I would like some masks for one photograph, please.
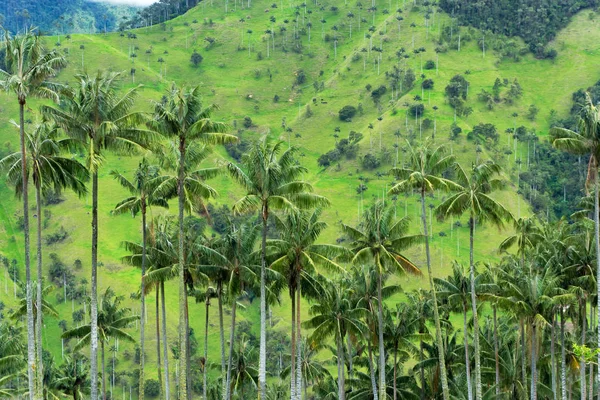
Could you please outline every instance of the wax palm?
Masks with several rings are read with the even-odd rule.
[[[420,193],[421,205],[421,219],[424,233],[429,285],[433,295],[434,303],[434,315],[436,331],[436,342],[440,351],[443,351],[440,321],[436,295],[431,268],[431,258],[429,244],[429,238],[426,217],[426,195],[438,191],[445,191],[454,189],[456,185],[451,181],[442,176],[455,162],[455,156],[447,155],[444,146],[434,146],[433,141],[427,140],[417,148],[408,143],[409,162],[407,166],[402,168],[395,168],[391,171],[400,181],[389,190],[391,194],[407,193],[416,189]],[[449,392],[446,367],[443,359],[440,359],[442,390],[444,400],[449,400]]]
[[[34,300],[35,300],[33,312],[36,323],[41,319],[38,317],[40,313],[38,311],[40,308],[42,310],[41,314],[51,316],[54,317],[58,317],[58,313],[52,304],[44,298],[53,290],[53,286],[48,285],[44,288],[42,292],[42,296],[41,301],[37,301],[37,292],[35,295]],[[12,312],[12,318],[19,319],[27,315],[27,309],[26,300],[23,298],[21,298],[16,309]],[[37,331],[37,325],[36,328]]]
[[[97,375],[98,328],[97,269],[98,245],[98,175],[105,151],[110,150],[131,154],[149,145],[155,137],[150,132],[137,127],[145,119],[142,113],[132,111],[138,88],[129,89],[124,95],[117,95],[117,84],[120,74],[99,72],[95,75],[80,74],[76,76],[76,85],[62,91],[61,107],[42,107],[43,114],[51,119],[71,137],[87,149],[87,166],[92,176],[92,233],[91,256],[91,325],[90,358],[91,398],[98,398]]]
[[[238,348],[235,355],[235,360],[231,374],[232,376],[233,393],[240,393],[239,398],[244,400],[244,393],[245,387],[249,385],[253,388],[257,388],[258,376],[258,371],[251,361],[255,356],[255,349],[243,334],[238,341]]]
[[[383,338],[383,302],[381,293],[382,285],[382,276],[390,272],[397,273],[407,273],[420,274],[419,268],[405,256],[401,252],[418,243],[423,242],[423,235],[407,235],[409,221],[405,218],[394,222],[394,208],[387,206],[382,202],[377,202],[364,213],[358,228],[354,228],[342,223],[343,232],[353,241],[350,246],[353,254],[352,262],[356,264],[364,264],[371,263],[377,272],[379,350],[379,390],[380,398],[384,400],[386,387],[385,378],[385,350]]]
[[[523,217],[525,218],[520,218],[514,221],[514,225],[515,233],[507,237],[499,246],[500,251],[506,251],[516,245],[517,253],[521,260],[521,266],[524,267],[525,261],[525,256],[528,250],[535,248],[535,246],[543,240],[543,237],[538,226],[533,218]]]
[[[233,211],[241,213],[259,210],[262,221],[260,304],[261,321],[259,355],[259,398],[264,398],[266,387],[266,283],[266,249],[267,223],[271,209],[291,210],[297,208],[308,208],[330,204],[325,198],[311,193],[313,187],[308,183],[300,179],[307,170],[296,162],[297,149],[293,147],[285,150],[283,141],[271,145],[266,136],[252,145],[251,149],[243,155],[240,168],[230,162],[228,169],[233,178],[241,185],[246,194],[234,204]]]
[[[578,155],[589,155],[587,183],[588,185],[593,183],[594,189],[594,216],[596,259],[597,289],[596,298],[600,300],[600,224],[599,215],[600,211],[599,200],[598,177],[598,169],[600,161],[600,112],[597,106],[595,106],[589,93],[585,94],[585,102],[581,108],[577,132],[564,128],[555,127],[550,130],[550,134],[553,146],[561,150]],[[600,345],[600,325],[598,325],[598,332],[597,337],[599,347]],[[600,307],[597,307],[598,311],[598,315],[600,318]],[[598,364],[600,364],[600,352],[598,355]],[[600,368],[598,368],[598,376],[600,380]]]
[[[23,368],[26,366],[27,360],[23,355],[27,351],[23,341],[21,329],[8,322],[8,320],[2,320],[0,323],[0,397],[5,398],[13,398],[17,392],[18,388],[15,389],[14,380],[22,374]]]
[[[285,276],[292,304],[291,362],[291,395],[293,400],[301,396],[302,376],[302,369],[298,367],[302,360],[301,349],[301,292],[302,286],[314,286],[312,277],[318,273],[316,269],[318,265],[332,272],[338,272],[343,269],[332,260],[337,257],[344,254],[348,251],[341,246],[326,244],[315,244],[322,232],[328,225],[324,222],[320,221],[321,209],[310,212],[292,211],[281,217],[275,216],[277,230],[280,234],[280,239],[268,241],[267,245],[271,256],[276,260],[269,267]]]
[[[411,309],[415,310],[415,323],[417,323],[419,336],[419,357],[415,372],[417,369],[417,365],[420,375],[420,380],[422,393],[425,393],[425,389],[426,383],[424,367],[424,348],[426,339],[429,334],[429,329],[426,322],[431,318],[433,311],[432,297],[429,292],[421,288],[420,289],[407,293],[407,303]]]
[[[120,307],[123,300],[123,296],[116,296],[111,288],[107,288],[101,297],[100,308],[98,314],[98,329],[99,339],[101,346],[102,374],[102,397],[106,400],[105,363],[105,345],[111,338],[115,338],[133,343],[136,341],[124,330],[140,318],[130,315],[130,308]],[[84,346],[88,345],[92,339],[92,327],[90,322],[90,325],[85,325],[66,331],[62,334],[62,338],[67,339],[78,338],[79,340],[74,347],[74,351],[78,351]]]
[[[178,244],[179,270],[179,335],[180,343],[187,339],[187,331],[188,323],[186,309],[187,298],[184,273],[185,258],[184,237],[184,226],[185,192],[188,190],[184,188],[187,152],[190,146],[195,142],[207,145],[221,144],[236,141],[237,137],[223,133],[228,129],[226,124],[212,120],[212,113],[218,108],[214,105],[204,107],[201,101],[199,86],[191,89],[179,88],[173,85],[167,93],[165,102],[154,102],[154,115],[149,124],[150,128],[176,141],[176,152],[178,160],[177,168],[178,172],[176,181],[178,198],[179,234]],[[188,363],[187,346],[182,346],[182,352],[179,360],[180,368],[178,388],[179,398],[188,399]]]
[[[76,353],[75,352],[72,356],[67,356],[59,371],[59,375],[60,387],[63,392],[72,396],[74,400],[81,400],[85,398],[86,390],[89,386],[89,364],[86,359]]]
[[[46,52],[43,46],[42,40],[33,27],[20,36],[11,37],[8,31],[4,32],[2,47],[5,51],[5,62],[6,70],[0,69],[0,88],[12,93],[16,96],[19,104],[19,117],[21,161],[21,170],[23,211],[25,264],[26,274],[26,296],[28,303],[28,316],[27,320],[28,334],[28,374],[29,394],[35,399],[42,399],[43,374],[42,359],[36,360],[36,341],[34,330],[31,281],[30,254],[29,221],[27,161],[26,157],[27,149],[25,130],[24,111],[29,97],[49,98],[58,101],[56,90],[58,86],[47,81],[66,65],[66,60],[55,51]],[[42,347],[41,338],[38,338],[37,346]]]
[[[475,396],[476,400],[482,400],[483,396],[481,377],[481,368],[479,346],[479,328],[478,324],[475,279],[474,248],[474,231],[476,222],[489,221],[497,226],[502,226],[506,220],[511,220],[512,216],[506,208],[489,195],[493,192],[502,188],[504,183],[498,176],[501,170],[500,166],[491,161],[478,164],[473,164],[468,174],[461,166],[456,165],[456,185],[455,192],[439,205],[436,211],[439,218],[444,219],[450,216],[459,216],[465,213],[469,214],[470,244],[470,269],[471,291],[471,304],[473,315],[473,334],[475,365]]]
[[[113,211],[114,214],[130,213],[134,217],[141,212],[142,220],[142,234],[141,277],[143,278],[146,272],[146,261],[147,226],[146,222],[147,208],[153,206],[158,206],[168,208],[168,204],[166,200],[160,197],[154,196],[153,189],[151,182],[157,177],[159,172],[157,167],[149,165],[148,160],[144,157],[138,165],[138,167],[134,174],[134,178],[132,182],[115,170],[110,173],[119,183],[123,187],[129,192],[130,196],[118,203]],[[144,285],[144,280],[140,278],[141,284],[140,294],[141,298],[140,329],[140,364],[139,395],[140,399],[144,398],[144,389],[145,376],[144,372],[145,358],[145,314],[146,310],[145,301],[145,297],[146,291]]]
[[[26,138],[26,152],[29,156],[26,160],[27,168],[25,172],[28,178],[32,178],[36,192],[37,238],[37,291],[35,308],[40,309],[41,305],[43,280],[42,265],[42,195],[49,190],[59,192],[68,188],[81,196],[87,192],[83,181],[88,179],[88,173],[84,166],[74,159],[62,155],[73,146],[73,141],[69,139],[58,139],[58,127],[47,122],[43,122],[37,125],[32,133],[25,132]],[[15,187],[16,194],[20,196],[24,191],[21,151],[7,156],[0,161],[0,169],[8,171],[8,182]],[[43,342],[42,337],[42,314],[37,313],[35,335],[38,344],[36,354],[38,368],[42,368],[43,364],[42,359]],[[40,374],[43,376],[43,369]]]

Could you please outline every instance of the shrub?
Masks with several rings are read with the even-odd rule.
[[[195,49],[190,58],[191,63],[196,67],[203,61],[203,58]]]
[[[253,122],[251,118],[249,116],[245,116],[243,121],[243,125],[245,128],[249,128],[253,126]]]
[[[374,155],[370,153],[368,153],[363,157],[362,164],[363,168],[367,169],[368,170],[374,169],[379,167],[381,163],[379,159]]]
[[[435,69],[436,64],[435,63],[433,60],[428,60],[424,65],[424,69],[429,70]]]
[[[422,88],[428,90],[428,89],[432,89],[434,86],[434,81],[431,79],[425,79],[422,83]]]
[[[386,86],[382,85],[376,89],[371,92],[371,96],[375,102],[378,102],[383,95],[384,95],[387,90]]]
[[[68,232],[63,228],[65,227],[61,226],[58,231],[55,232],[51,234],[49,234],[45,236],[45,241],[46,245],[50,245],[58,243],[64,241],[68,236]]]
[[[357,111],[356,107],[349,105],[347,105],[340,109],[338,113],[339,115],[339,119],[343,121],[350,122],[352,118],[356,115]]]
[[[161,391],[160,385],[158,381],[154,379],[146,379],[144,383],[144,393],[146,396],[153,397],[157,397],[160,393],[160,389]]]

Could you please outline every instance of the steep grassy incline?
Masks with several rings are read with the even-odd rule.
[[[528,144],[517,144],[518,154],[506,154],[515,144],[504,132],[509,127],[525,125],[544,137],[552,109],[559,117],[568,114],[571,93],[598,80],[600,28],[589,22],[587,11],[574,17],[574,21],[550,44],[560,51],[555,62],[537,60],[527,54],[518,62],[499,59],[491,49],[484,54],[476,43],[477,31],[463,29],[463,35],[472,39],[461,43],[460,51],[452,50],[436,54],[437,38],[450,21],[447,15],[435,11],[425,18],[425,9],[403,2],[378,4],[376,13],[359,8],[353,3],[327,1],[296,8],[292,3],[254,0],[250,9],[242,9],[239,2],[222,3],[203,4],[163,26],[139,29],[123,35],[74,35],[63,43],[61,51],[68,49],[69,66],[58,78],[67,83],[76,72],[101,68],[124,72],[123,87],[144,84],[137,107],[150,112],[152,100],[158,101],[173,80],[181,85],[200,85],[206,101],[220,105],[219,118],[232,124],[243,138],[251,139],[265,133],[301,147],[301,162],[309,168],[308,178],[318,193],[328,196],[334,205],[324,214],[330,225],[324,239],[332,242],[341,236],[337,222],[354,223],[361,208],[384,196],[393,179],[385,175],[396,159],[395,142],[400,142],[398,158],[402,163],[404,140],[409,136],[432,136],[433,127],[425,128],[407,111],[417,95],[422,96],[426,119],[436,120],[436,142],[447,144],[465,166],[478,158],[494,157],[506,167],[506,178],[515,177],[519,167],[515,160],[527,158]],[[110,216],[110,209],[127,194],[107,175],[112,168],[130,174],[138,160],[110,155],[100,175],[100,288],[111,286],[127,297],[137,289],[139,271],[120,264],[122,240],[141,237],[138,218]],[[46,253],[57,252],[69,266],[76,258],[84,261],[77,278],[89,278],[90,199],[81,201],[68,194],[64,203],[49,207],[52,215],[47,232],[53,232],[63,225],[70,237],[63,243],[46,248]],[[433,264],[438,275],[447,274],[452,259],[464,260],[468,254],[468,228],[464,218],[461,227],[433,222]],[[453,142],[448,135],[455,116],[444,94],[444,88],[455,74],[462,74],[470,83],[467,105],[474,110],[468,117],[455,119],[464,132]],[[9,258],[18,258],[20,234],[14,239],[17,203],[2,183],[0,238],[2,250]],[[316,162],[320,155],[334,148],[337,137],[346,138],[351,130],[364,134],[358,157],[321,169]],[[496,78],[518,80],[524,94],[512,104],[499,103],[491,110],[476,98],[483,88],[491,92]],[[464,135],[479,123],[493,123],[501,136],[497,149],[476,148]],[[507,233],[481,226],[477,231],[477,256],[482,261],[497,258],[496,247]],[[7,123],[18,116],[13,98],[1,94],[0,143],[10,142],[15,149],[18,133]],[[414,88],[406,92],[393,91],[385,75],[396,65],[414,69],[417,79]],[[413,216],[415,233],[419,230],[417,197],[400,195],[396,201],[398,216]],[[517,196],[513,185],[497,197],[517,215],[528,214],[526,202]],[[217,202],[231,204],[242,192],[225,177],[211,182],[221,192]],[[176,285],[168,285],[170,341],[176,336]],[[46,329],[52,354],[60,358],[59,328],[54,320],[47,320]],[[288,329],[289,302],[283,293],[281,306],[273,309],[277,328]],[[149,298],[148,356],[154,360],[153,331],[154,297]],[[363,170],[360,159],[371,150],[383,163],[375,170]],[[345,104],[363,108],[350,122],[339,121],[338,112]],[[192,325],[200,342],[204,308],[192,306]],[[217,356],[217,317],[211,320],[210,355]],[[0,273],[0,293],[4,302],[11,304],[10,282],[4,293],[4,274]],[[63,319],[71,325],[72,304],[57,305]],[[426,284],[419,278],[401,278],[402,285],[409,289]],[[384,84],[388,88],[377,104],[372,100],[371,91]],[[525,118],[532,103],[541,110],[534,121]],[[422,75],[434,81],[433,89],[421,91]],[[195,49],[204,59],[196,68],[189,60]],[[252,304],[243,315],[253,321],[258,308]],[[424,262],[423,249],[415,249],[410,253],[418,262]],[[26,118],[36,121],[36,105],[33,101]],[[438,68],[420,70],[429,59],[437,63]],[[211,161],[218,162],[228,155],[220,149]],[[398,61],[397,51],[403,47],[409,57]],[[246,115],[253,121],[250,129],[242,126]],[[355,189],[364,182],[368,189],[360,195]],[[412,50],[422,48],[426,51],[416,55]],[[284,131],[283,122],[293,131]],[[129,365],[123,360],[119,368]]]

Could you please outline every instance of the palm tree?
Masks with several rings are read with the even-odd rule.
[[[83,181],[88,179],[88,173],[85,167],[75,159],[64,157],[64,152],[72,148],[74,144],[71,139],[58,139],[58,127],[45,122],[36,126],[32,134],[25,132],[26,138],[26,153],[28,152],[26,175],[32,177],[36,193],[37,237],[37,282],[36,309],[41,309],[43,279],[42,262],[42,195],[49,190],[59,192],[67,188],[71,189],[80,196],[84,195],[87,191]],[[8,180],[15,187],[16,194],[20,195],[24,192],[21,152],[17,152],[7,156],[0,161],[0,169],[9,171]],[[38,368],[43,368],[42,355],[43,348],[42,331],[42,313],[37,313],[35,334],[37,346],[36,351],[36,357]],[[39,372],[43,378],[43,371]]]
[[[15,388],[14,381],[19,378],[22,373],[23,368],[26,364],[26,358],[23,356],[26,351],[23,340],[21,328],[13,325],[7,319],[0,321],[0,397],[7,398],[13,398],[20,387]]]
[[[28,374],[29,394],[30,398],[41,399],[43,382],[42,359],[36,360],[36,345],[34,329],[30,263],[30,249],[29,226],[28,185],[26,150],[26,137],[24,127],[24,111],[28,98],[32,96],[58,100],[56,85],[49,83],[47,80],[55,75],[57,71],[66,65],[66,60],[58,52],[45,52],[40,36],[36,34],[35,29],[31,27],[21,36],[11,37],[8,31],[4,32],[3,48],[5,49],[5,62],[6,70],[0,69],[0,87],[16,95],[19,105],[20,148],[22,154],[21,161],[21,170],[23,186],[22,196],[23,206],[24,241],[26,280],[26,296],[28,304],[27,322],[28,334]],[[42,346],[41,340],[37,345]],[[41,277],[37,278],[41,283]]]
[[[138,168],[135,172],[133,181],[130,181],[116,170],[111,171],[111,175],[129,192],[130,196],[118,203],[113,211],[114,214],[130,213],[134,217],[140,212],[142,216],[142,242],[141,277],[144,278],[146,271],[146,261],[147,226],[146,222],[147,208],[154,205],[168,208],[168,203],[162,198],[153,195],[151,184],[152,180],[158,176],[158,168],[149,164],[145,157],[139,163]],[[146,291],[143,279],[140,279],[141,283],[140,291],[141,301],[140,324],[140,368],[139,391],[139,398],[143,400],[144,396],[144,386],[145,378],[144,374],[145,356],[145,315],[146,311],[145,298]]]
[[[143,114],[132,110],[138,87],[130,89],[123,95],[117,95],[117,84],[120,74],[99,72],[95,75],[80,74],[76,76],[77,83],[72,87],[64,90],[61,97],[62,107],[42,106],[42,113],[50,118],[72,138],[87,148],[87,167],[92,176],[92,232],[91,255],[91,301],[90,372],[91,386],[90,394],[93,399],[98,397],[97,377],[98,325],[97,274],[98,242],[98,173],[103,161],[104,151],[112,150],[130,154],[140,150],[153,141],[154,135],[149,131],[137,128],[144,120]]]
[[[589,154],[588,171],[586,185],[594,184],[594,230],[596,254],[596,275],[597,292],[596,294],[597,302],[600,302],[600,221],[599,217],[600,209],[599,202],[598,171],[600,159],[600,111],[593,102],[589,93],[586,93],[585,102],[581,109],[581,114],[579,118],[578,132],[565,128],[555,127],[550,130],[550,133],[553,146],[561,150],[578,155],[585,155]],[[598,324],[598,332],[597,337],[599,347],[600,345],[600,324]],[[598,320],[600,321],[600,303],[597,303]],[[600,353],[598,353],[598,364],[600,365]],[[600,379],[600,367],[598,369],[598,379]]]
[[[89,385],[89,364],[85,358],[77,353],[72,354],[74,355],[67,356],[65,361],[61,367],[59,374],[59,385],[62,391],[66,394],[72,395],[73,400],[81,400],[85,398],[86,390]]]
[[[109,286],[102,295],[98,316],[98,331],[101,348],[102,376],[102,399],[106,400],[105,348],[105,345],[112,337],[134,343],[135,339],[124,330],[139,318],[134,315],[130,315],[130,309],[121,307],[123,296],[117,296]],[[79,338],[79,340],[74,347],[74,351],[77,351],[92,341],[92,323],[85,325],[66,331],[61,335],[63,339]]]
[[[301,331],[301,302],[302,284],[314,293],[314,282],[313,278],[317,272],[315,268],[319,265],[331,271],[339,271],[343,269],[336,263],[332,259],[347,252],[345,248],[336,245],[316,243],[327,224],[319,220],[322,211],[318,209],[311,212],[292,211],[281,217],[275,216],[276,227],[281,239],[267,241],[271,256],[275,259],[269,268],[276,270],[286,277],[292,304],[291,360],[291,395],[293,400],[301,397],[302,378]]]
[[[212,120],[212,114],[218,108],[214,105],[203,107],[198,86],[191,89],[182,88],[172,85],[166,96],[166,101],[154,103],[154,115],[148,126],[164,136],[177,140],[178,164],[177,186],[178,202],[179,234],[178,243],[179,271],[179,335],[180,343],[187,342],[187,330],[188,322],[186,310],[187,294],[184,278],[185,263],[184,232],[184,224],[185,194],[186,152],[194,142],[209,145],[222,144],[237,141],[237,136],[225,134],[228,128],[226,124]],[[188,361],[187,346],[182,345],[179,360],[179,382],[178,391],[180,400],[189,398],[187,385],[188,379]]]
[[[271,209],[291,210],[298,207],[305,208],[329,205],[328,199],[311,193],[313,187],[308,183],[299,179],[307,169],[297,163],[295,157],[297,150],[294,146],[283,151],[284,143],[280,142],[271,145],[266,136],[254,144],[248,152],[243,155],[241,168],[232,163],[228,164],[228,169],[232,177],[246,190],[246,195],[236,202],[233,207],[234,212],[241,213],[259,210],[262,221],[260,305],[261,321],[259,355],[259,399],[264,399],[266,391],[266,262],[267,223]]]
[[[419,191],[421,202],[421,219],[423,227],[428,273],[429,285],[433,295],[434,315],[436,334],[436,340],[439,352],[444,353],[437,300],[431,267],[431,259],[428,230],[426,216],[426,195],[438,190],[445,191],[454,187],[453,182],[441,176],[455,163],[455,156],[447,155],[444,146],[434,147],[432,141],[426,140],[421,147],[415,148],[408,142],[409,162],[406,167],[395,168],[391,171],[400,181],[390,190],[390,194],[406,193],[415,189]],[[449,400],[449,391],[446,367],[442,356],[440,362],[442,390],[444,400]]]
[[[352,289],[343,278],[333,281],[324,281],[322,285],[324,289],[320,300],[312,305],[309,312],[313,317],[304,323],[305,328],[313,329],[309,342],[317,344],[325,342],[333,336],[336,348],[338,392],[337,399],[342,400],[346,399],[344,359],[344,340],[347,334],[363,336],[367,328],[362,320],[367,309],[354,307],[348,296]]]
[[[444,219],[450,216],[460,216],[466,212],[469,216],[470,242],[470,270],[471,292],[471,304],[473,315],[473,334],[475,365],[475,395],[477,400],[482,400],[483,396],[479,343],[479,328],[478,324],[475,279],[474,248],[474,241],[475,225],[477,221],[481,223],[487,220],[498,226],[503,226],[504,221],[512,219],[512,215],[506,208],[491,197],[491,193],[503,187],[503,181],[495,176],[501,172],[500,166],[492,161],[488,161],[477,165],[472,165],[469,176],[460,165],[456,165],[456,182],[455,192],[439,205],[436,211],[439,219]]]
[[[422,241],[424,235],[406,235],[409,223],[407,217],[394,222],[394,208],[386,205],[382,202],[377,202],[364,213],[358,228],[354,228],[342,223],[343,232],[353,241],[350,246],[353,254],[352,263],[357,264],[363,264],[372,263],[377,273],[379,352],[379,398],[383,400],[386,396],[385,357],[385,350],[383,336],[383,313],[382,284],[383,276],[389,272],[399,272],[420,274],[419,268],[400,252]]]

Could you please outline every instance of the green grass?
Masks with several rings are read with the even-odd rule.
[[[361,154],[368,152],[370,133],[367,127],[372,122],[374,150],[378,151],[380,131],[383,146],[391,149],[396,140],[392,133],[398,128],[405,137],[406,103],[421,92],[419,79],[414,89],[392,103],[389,90],[382,100],[381,114],[364,87],[385,84],[385,74],[396,62],[395,51],[403,45],[411,55],[413,33],[416,47],[426,47],[423,60],[436,59],[434,39],[442,23],[448,23],[447,15],[436,14],[428,39],[421,11],[410,11],[410,5],[404,7],[404,21],[399,35],[394,14],[376,13],[373,45],[378,45],[385,36],[379,75],[374,54],[363,64],[366,24],[357,27],[358,10],[353,6],[339,5],[339,12],[314,10],[304,18],[312,20],[311,40],[302,35],[303,55],[281,50],[282,36],[278,28],[287,17],[288,44],[294,31],[293,10],[286,3],[265,13],[273,2],[254,0],[252,8],[224,13],[224,4],[203,5],[167,23],[164,31],[158,26],[136,30],[137,39],[129,39],[116,33],[105,35],[74,35],[63,43],[62,49],[69,49],[69,66],[57,79],[69,83],[73,74],[81,72],[82,52],[86,71],[93,72],[99,68],[125,72],[123,86],[132,88],[131,67],[136,69],[135,84],[144,84],[136,108],[151,111],[151,101],[157,101],[174,80],[181,85],[200,85],[206,101],[220,105],[219,118],[241,129],[243,116],[250,116],[256,126],[242,134],[252,138],[264,133],[288,141],[288,136],[281,128],[282,118],[292,129],[291,144],[299,146],[303,155],[300,161],[310,169],[306,179],[312,182],[316,192],[329,197],[333,205],[323,215],[330,226],[321,240],[331,242],[341,236],[337,223],[355,224],[362,203],[364,207],[384,195],[393,181],[389,176],[377,177],[374,171],[359,171],[358,160],[344,161],[339,168],[319,169],[316,161],[319,155],[334,147],[334,128],[339,125],[342,138],[351,130],[362,132]],[[436,82],[434,89],[425,95],[426,117],[433,119],[432,106],[437,105],[438,143],[447,143],[462,164],[467,165],[476,158],[474,145],[464,138],[454,143],[449,142],[448,129],[454,118],[453,110],[445,103],[444,88],[452,76],[470,70],[469,104],[475,111],[470,117],[457,121],[466,133],[479,122],[491,122],[497,126],[503,145],[506,141],[505,129],[513,126],[512,113],[518,113],[517,124],[534,128],[542,138],[546,134],[551,109],[561,116],[568,114],[571,93],[598,80],[600,27],[588,20],[588,10],[577,15],[552,45],[560,52],[555,61],[540,61],[527,54],[518,62],[501,60],[491,51],[483,58],[474,41],[463,43],[460,50],[439,54],[439,71],[423,71]],[[137,290],[139,271],[123,265],[119,260],[125,253],[120,244],[123,240],[140,240],[140,220],[125,216],[110,216],[110,209],[127,194],[107,175],[112,168],[131,175],[138,159],[109,155],[100,173],[100,224],[99,259],[104,265],[99,272],[100,289],[110,286],[126,297],[129,305],[137,308],[137,303],[129,300],[129,294]],[[52,232],[62,225],[71,233],[67,242],[45,248],[45,254],[56,251],[70,266],[76,258],[83,260],[83,269],[77,273],[79,278],[89,278],[91,206],[89,198],[80,200],[66,193],[66,201],[50,208],[52,216],[47,232]],[[468,260],[468,230],[463,217],[463,227],[451,229],[451,221],[432,223],[433,267],[437,276],[449,273],[451,260]],[[0,188],[0,240],[2,252],[11,258],[22,259],[22,235],[15,229],[14,219],[20,203],[13,199],[10,189],[3,184]],[[524,91],[523,97],[513,105],[500,104],[490,111],[475,97],[484,88],[490,90],[496,78],[518,79]],[[498,260],[497,246],[508,232],[484,226],[476,230],[476,256],[479,261]],[[0,142],[17,146],[17,133],[8,121],[19,117],[14,97],[1,95]],[[148,297],[149,325],[147,332],[148,375],[155,378],[154,294]],[[176,336],[177,320],[177,285],[167,284],[168,334],[171,344]],[[398,215],[412,217],[415,232],[420,231],[417,196],[399,196],[396,204]],[[529,214],[526,201],[517,198],[514,184],[495,196],[516,214]],[[231,203],[241,195],[241,190],[225,176],[211,182],[220,192],[218,203]],[[56,358],[61,358],[58,322],[49,318],[46,322],[47,344]],[[281,305],[273,309],[277,329],[289,329],[289,300],[284,292]],[[340,122],[336,113],[344,104],[362,105],[364,112],[350,123]],[[209,357],[218,357],[218,325],[215,308],[210,314]],[[191,304],[191,322],[201,345],[203,333],[204,306]],[[332,43],[321,40],[321,18],[326,19],[325,32],[333,36],[332,26],[338,25],[337,58]],[[425,278],[394,277],[407,290],[428,286]],[[265,29],[276,27],[276,49],[267,56]],[[258,322],[258,307],[256,302],[240,313],[242,318]],[[13,303],[9,282],[8,293],[4,293],[4,275],[0,273],[0,294],[9,307]],[[516,176],[514,160],[512,155],[509,163],[504,156],[497,161],[507,166],[506,177]],[[356,192],[360,176],[369,177],[368,189],[361,198]],[[191,65],[189,58],[195,48],[205,59],[197,69]],[[423,266],[425,260],[423,247],[410,250],[409,255]],[[61,318],[71,322],[71,304],[57,305]],[[296,71],[303,69],[308,79],[299,87],[293,87]],[[541,110],[535,122],[524,117],[532,103]],[[26,117],[35,121],[38,102],[32,100]],[[420,73],[419,58],[412,57],[406,62]],[[350,10],[355,16],[350,39],[347,14]],[[216,37],[216,44],[208,50],[204,39],[208,36]],[[159,56],[166,61],[166,77],[160,75]],[[216,150],[212,163],[226,157],[224,150]],[[324,82],[325,89],[317,93],[312,86],[315,81]],[[129,47],[137,46],[135,63],[128,57]],[[306,105],[311,105],[312,118],[304,117]],[[526,158],[527,146],[520,146],[519,157]],[[131,362],[122,361],[119,368],[132,369]],[[248,29],[252,30],[250,56],[248,52]],[[361,60],[352,62],[352,54],[360,54]],[[372,15],[363,10],[362,15],[371,21]],[[409,116],[408,124],[414,128],[415,120]],[[390,167],[389,163],[379,170],[385,173]],[[432,204],[438,204],[442,197],[437,195]],[[276,94],[281,98],[276,104],[272,99]],[[402,300],[400,294],[389,302]],[[273,15],[277,23],[268,22]],[[152,48],[150,57],[144,52]],[[226,330],[230,319],[225,318]]]

